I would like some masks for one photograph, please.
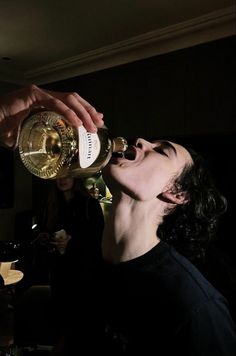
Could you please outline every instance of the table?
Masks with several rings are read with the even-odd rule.
[[[8,349],[12,345],[14,344],[14,316],[15,294],[15,285],[22,280],[24,275],[22,271],[13,269],[9,269],[8,273],[6,278],[3,278],[4,284],[0,289],[0,331],[1,329],[0,336],[0,348],[4,348]],[[1,355],[1,350],[0,353]]]

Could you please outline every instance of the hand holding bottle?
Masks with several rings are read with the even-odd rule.
[[[113,152],[124,152],[127,148],[127,141],[122,137],[110,138],[107,127],[105,125],[92,133],[87,131],[84,124],[77,128],[70,126],[65,120],[63,116],[55,112],[42,110],[29,117],[23,123],[19,137],[19,151],[22,161],[28,170],[33,174],[44,179],[52,179],[70,176],[76,176],[85,177],[94,175],[104,167],[109,161]]]
[[[77,93],[75,92],[58,92],[41,89],[35,85],[31,85],[12,92],[0,97],[0,143],[10,148],[16,148],[18,144],[18,139],[21,123],[29,114],[32,110],[39,109],[45,109],[52,110],[64,116],[65,120],[70,124],[75,127],[83,125],[90,132],[96,132],[98,127],[102,127],[104,123],[103,120],[103,114],[97,112],[95,108],[92,106]]]

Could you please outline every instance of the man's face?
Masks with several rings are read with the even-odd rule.
[[[181,173],[184,167],[188,164],[192,164],[192,160],[190,154],[184,147],[172,142],[161,140],[150,142],[140,138],[136,141],[135,145],[129,147],[124,157],[112,158],[108,165],[103,170],[103,176],[105,181],[113,194],[117,191],[121,190],[133,197],[140,200],[146,200],[154,198],[166,190],[171,188],[171,185],[176,177]]]

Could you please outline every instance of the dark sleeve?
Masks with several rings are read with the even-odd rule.
[[[236,356],[236,332],[235,325],[230,315],[227,304],[224,300],[219,298],[219,299],[210,300],[200,308],[194,312],[191,323],[187,325],[187,335],[190,335],[185,339],[189,339],[187,355],[196,356],[204,355],[225,356]]]

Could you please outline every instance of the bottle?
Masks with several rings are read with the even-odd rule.
[[[61,115],[50,111],[41,111],[25,119],[23,123],[19,138],[19,153],[22,161],[28,170],[36,176],[45,179],[54,179],[67,176],[74,176],[85,177],[92,176],[103,168],[108,162],[111,157],[113,152],[124,152],[128,147],[126,139],[119,137],[111,139],[106,126],[98,129],[97,133],[89,133],[82,125],[78,129],[71,126],[65,121]]]

